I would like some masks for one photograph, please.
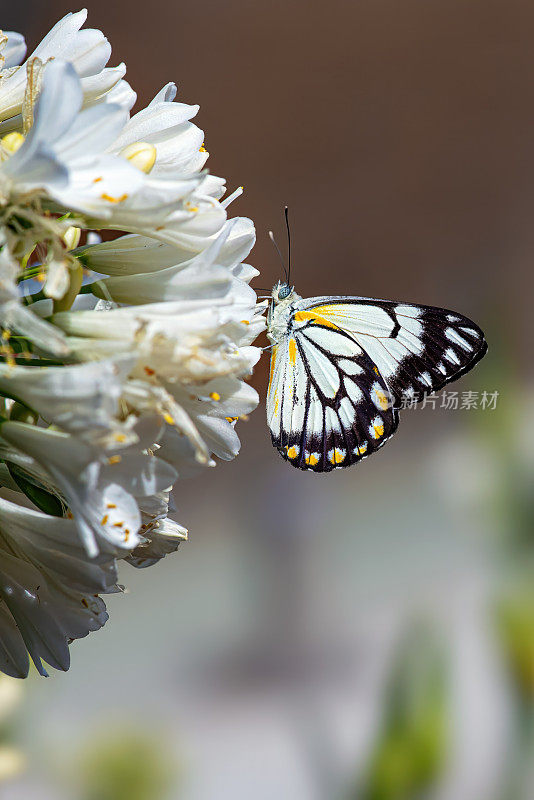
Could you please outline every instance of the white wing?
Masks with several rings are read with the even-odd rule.
[[[481,329],[469,319],[455,312],[439,308],[355,297],[316,297],[298,302],[294,319],[309,316],[311,324],[328,325],[333,330],[341,330],[353,337],[377,366],[398,406],[406,396],[420,399],[426,394],[436,391],[449,382],[456,379],[473,367],[488,350]]]
[[[267,404],[267,415],[273,443],[285,459],[299,468],[323,472],[355,463],[381,447],[395,431],[398,423],[397,413],[391,406],[388,389],[376,366],[350,334],[306,320],[301,326],[283,339],[272,351],[270,377]]]

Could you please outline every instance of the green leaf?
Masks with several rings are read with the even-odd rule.
[[[38,509],[53,516],[64,517],[64,508],[62,502],[58,497],[28,480],[23,470],[13,463],[6,461],[9,473],[20,489],[34,504]]]

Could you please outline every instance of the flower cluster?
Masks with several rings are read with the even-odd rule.
[[[69,667],[69,643],[101,627],[108,617],[101,594],[122,590],[117,581],[117,562],[123,559],[135,567],[150,566],[177,549],[187,531],[168,516],[171,489],[177,479],[236,456],[240,447],[235,422],[257,406],[257,393],[245,382],[261,352],[251,344],[264,327],[263,308],[248,283],[258,272],[244,262],[254,243],[255,231],[249,218],[227,218],[227,206],[242,190],[227,197],[224,180],[207,173],[203,132],[191,121],[199,107],[175,102],[175,84],[167,84],[142,111],[130,113],[137,97],[124,78],[125,66],[107,67],[111,48],[101,31],[82,28],[87,14],[82,10],[60,20],[27,59],[23,36],[14,32],[0,35],[0,486],[0,670],[16,677],[27,675],[30,656],[40,673],[46,675],[42,661],[63,671]],[[102,230],[122,231],[122,235],[101,237]]]

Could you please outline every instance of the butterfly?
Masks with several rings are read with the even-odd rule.
[[[302,299],[287,282],[278,282],[273,288],[267,315],[267,335],[272,345],[267,407],[267,417],[273,443],[283,458],[299,469],[326,472],[355,464],[380,448],[397,431],[399,409],[407,399],[416,402],[469,371],[486,353],[487,345],[481,329],[468,318],[447,309],[359,297],[324,296]]]

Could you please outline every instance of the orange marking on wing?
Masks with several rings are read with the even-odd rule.
[[[277,345],[272,348],[270,367],[270,372],[269,377],[268,392],[270,391],[273,377],[274,373],[275,365],[277,354],[278,347]]]
[[[296,346],[296,342],[294,338],[289,339],[289,359],[291,364],[295,366],[296,360],[296,354],[297,350]]]
[[[304,322],[308,321],[312,324],[316,324],[335,329],[339,327],[329,320],[314,311],[302,311],[295,314],[294,319],[297,322]]]
[[[313,312],[320,315],[324,315],[329,316],[336,317],[341,319],[349,317],[349,314],[341,312],[339,304],[326,304],[326,305],[314,307]]]

